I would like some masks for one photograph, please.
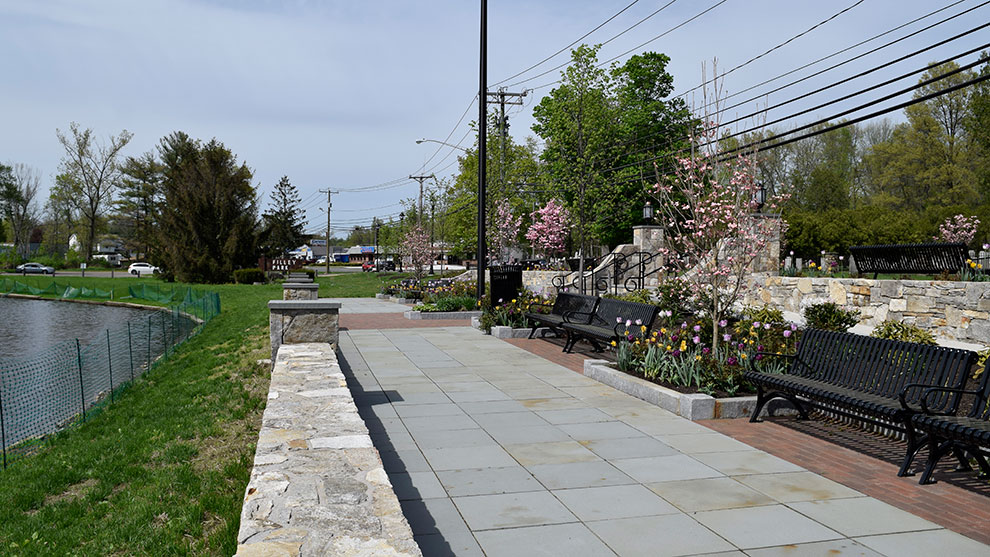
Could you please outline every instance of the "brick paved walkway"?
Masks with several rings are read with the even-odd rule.
[[[896,477],[903,451],[903,444],[839,424],[813,420],[804,422],[789,418],[770,419],[758,424],[749,423],[747,418],[728,420],[705,420],[698,423],[807,469],[825,477],[984,543],[990,544],[990,482],[977,479],[974,472],[956,473],[951,472],[952,459],[947,459],[935,476],[941,479],[936,485],[920,486],[916,477]],[[950,481],[962,482],[967,488],[954,485]],[[922,464],[926,455],[923,451],[919,458]],[[857,446],[857,451],[840,445]]]

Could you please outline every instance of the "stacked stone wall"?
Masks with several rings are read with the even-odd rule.
[[[990,343],[990,282],[890,280],[789,277],[753,275],[743,302],[748,305],[773,305],[786,311],[801,313],[806,306],[823,302],[833,302],[845,308],[861,311],[861,324],[875,326],[888,319],[917,326],[943,338],[986,345]]]

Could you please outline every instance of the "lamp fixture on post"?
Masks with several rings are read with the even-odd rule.
[[[652,206],[650,201],[646,201],[646,203],[643,208],[642,213],[643,219],[646,224],[652,222],[654,215],[654,210]]]
[[[756,204],[756,212],[761,213],[763,208],[766,201],[766,191],[765,186],[761,183],[757,191],[756,191],[754,200]]]

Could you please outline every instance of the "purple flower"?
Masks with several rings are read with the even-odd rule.
[[[764,329],[766,330],[770,330],[771,328],[771,324],[769,323],[765,323],[764,325]]]
[[[632,325],[632,321],[630,320],[626,320],[625,324],[627,328],[628,327]]]
[[[617,317],[616,320],[617,323],[621,323],[622,321],[621,317]]]
[[[761,352],[765,350],[764,346],[762,345],[758,345],[756,350]]]
[[[696,324],[695,326],[694,324],[693,330],[696,332],[700,332],[701,328],[701,326]]]
[[[792,331],[796,331],[798,327],[797,324],[792,322],[790,325],[791,332]]]
[[[742,350],[744,349],[744,345],[743,343],[739,343],[738,346],[738,350]]]
[[[686,329],[687,327],[687,323],[683,321],[680,327],[682,329]]]
[[[792,331],[788,329],[789,330],[784,330],[783,335],[785,338],[789,338],[792,334]]]
[[[738,359],[734,356],[730,356],[726,361],[728,365],[733,366],[737,364],[738,363]]]
[[[676,357],[680,355],[680,351],[676,349],[672,352],[672,356]]]
[[[671,337],[671,341],[674,342],[675,342],[678,340],[679,336],[677,335],[672,335]]]
[[[703,348],[702,351],[705,354],[709,354],[711,351],[711,349],[707,346]]]
[[[726,334],[723,335],[723,339],[726,343],[727,342],[731,340],[731,334],[726,333]]]
[[[692,338],[694,344],[697,344],[701,342],[700,336],[694,336],[693,339]]]
[[[761,324],[759,321],[755,321],[753,324],[753,327],[758,328],[762,325]]]
[[[635,322],[636,325],[640,326],[642,325],[642,321],[641,319],[637,319]]]
[[[757,361],[759,361],[763,359],[764,355],[762,354],[758,354],[753,358]]]
[[[719,321],[719,327],[721,327],[723,328],[727,326],[727,321],[723,319]]]

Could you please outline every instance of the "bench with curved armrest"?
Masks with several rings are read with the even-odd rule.
[[[561,326],[566,316],[577,313],[592,315],[598,303],[599,298],[595,296],[567,293],[562,292],[558,294],[553,304],[531,304],[528,312],[523,315],[533,324],[529,338],[532,338],[539,327],[548,327],[559,334]],[[549,312],[533,311],[538,308],[543,308]]]
[[[908,446],[898,476],[910,475],[910,467],[916,453],[924,444],[927,438],[918,432],[912,422],[912,416],[922,412],[921,403],[925,385],[958,389],[964,385],[977,356],[971,351],[891,340],[846,333],[809,329],[803,335],[785,373],[771,373],[757,370],[752,363],[743,377],[757,388],[757,402],[750,421],[758,423],[760,412],[770,400],[780,397],[790,401],[800,413],[802,419],[808,419],[808,408],[813,407],[901,432],[906,436]],[[943,413],[954,414],[959,404],[959,396],[944,393],[929,401]]]
[[[912,424],[927,436],[929,451],[928,460],[920,480],[921,484],[936,483],[932,478],[934,470],[940,459],[951,452],[955,454],[961,469],[970,469],[968,457],[975,458],[984,476],[990,476],[990,465],[987,460],[990,456],[990,372],[985,369],[978,389],[968,391],[961,388],[926,386],[920,400],[922,412],[912,416]],[[933,396],[938,394],[962,397],[974,397],[970,411],[964,416],[948,414],[929,401],[937,399]]]
[[[593,312],[570,312],[561,325],[568,337],[563,351],[570,352],[578,341],[585,340],[591,343],[596,351],[603,351],[599,341],[608,342],[620,340],[626,336],[626,331],[635,336],[640,336],[644,325],[648,331],[651,327],[660,309],[656,305],[602,298]]]

